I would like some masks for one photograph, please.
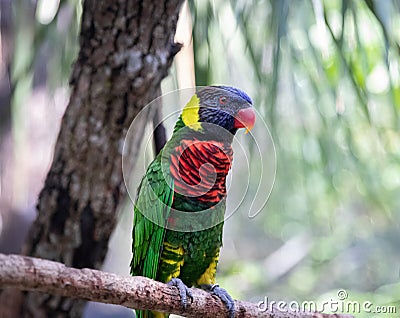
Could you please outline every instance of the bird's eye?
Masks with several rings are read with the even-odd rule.
[[[219,103],[222,105],[226,104],[227,100],[228,99],[224,96],[221,96],[219,99]]]

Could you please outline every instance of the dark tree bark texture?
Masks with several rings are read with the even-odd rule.
[[[136,0],[103,0],[85,0],[83,6],[83,12],[80,37],[80,51],[71,78],[71,95],[54,152],[54,158],[38,203],[38,216],[32,227],[23,252],[27,255],[54,260],[76,268],[100,268],[107,251],[108,242],[116,221],[116,212],[125,191],[122,175],[122,148],[125,135],[131,122],[144,106],[156,97],[162,79],[166,76],[173,58],[181,47],[173,41],[181,0],[140,1]],[[21,317],[79,317],[84,303],[71,299],[36,293],[28,293],[24,296]]]

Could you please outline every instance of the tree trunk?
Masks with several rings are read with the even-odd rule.
[[[145,105],[155,98],[162,79],[166,76],[173,57],[181,47],[173,41],[181,0],[143,1],[86,0],[83,5],[83,12],[80,37],[80,51],[71,78],[71,96],[61,127],[54,153],[54,158],[38,203],[38,216],[32,227],[23,254],[54,260],[76,268],[100,268],[106,254],[109,238],[116,222],[116,212],[125,191],[122,175],[121,155],[124,138],[130,123]],[[21,317],[77,317],[81,315],[84,302],[38,293],[28,293],[24,296]]]

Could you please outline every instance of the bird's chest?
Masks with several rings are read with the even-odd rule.
[[[196,202],[200,202],[216,204],[226,196],[226,177],[231,167],[232,161],[232,150],[231,146],[221,142],[190,140],[182,140],[177,146],[173,148],[170,154],[170,172],[174,182],[174,192],[180,196]]]

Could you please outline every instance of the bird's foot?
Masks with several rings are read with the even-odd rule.
[[[183,283],[181,279],[177,278],[173,278],[166,284],[170,286],[174,286],[178,289],[180,297],[181,297],[181,302],[183,309],[186,309],[187,307],[188,302],[188,298],[190,298],[192,302],[193,298],[192,293],[189,287],[188,287]]]
[[[218,284],[214,284],[212,285],[201,285],[201,288],[212,293],[214,295],[221,299],[221,300],[225,305],[228,310],[229,314],[229,318],[234,318],[235,314],[235,303],[233,299],[225,289],[220,287],[219,286]]]

